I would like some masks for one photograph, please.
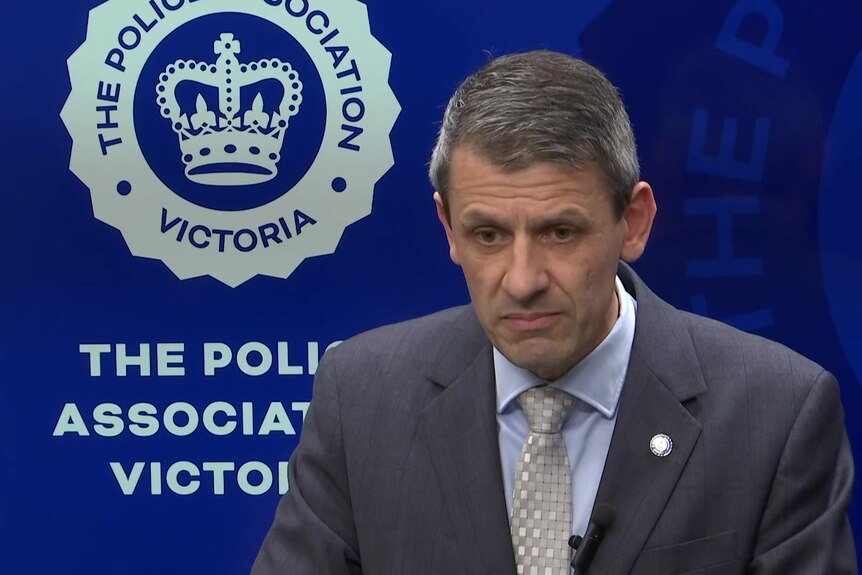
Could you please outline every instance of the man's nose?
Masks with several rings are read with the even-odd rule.
[[[504,273],[502,287],[510,297],[520,302],[527,302],[544,292],[549,286],[549,276],[547,272],[545,259],[540,248],[529,238],[519,237],[514,240],[512,244],[508,266]]]

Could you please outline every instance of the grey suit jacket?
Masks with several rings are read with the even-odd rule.
[[[855,548],[846,516],[853,482],[853,467],[836,380],[817,365],[782,346],[713,321],[676,310],[655,296],[627,266],[620,266],[621,280],[638,301],[635,338],[616,426],[596,501],[612,505],[617,515],[589,570],[589,574],[856,574]],[[469,305],[365,333],[327,353],[316,376],[312,404],[289,468],[290,485],[252,569],[253,575],[390,574],[515,574],[515,569],[501,475],[495,415],[495,390],[491,346]],[[674,448],[666,458],[654,457],[648,445],[657,432],[669,435]]]

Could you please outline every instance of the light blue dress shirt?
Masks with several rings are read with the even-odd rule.
[[[586,357],[552,385],[569,393],[577,399],[561,430],[565,442],[571,469],[573,534],[585,533],[600,481],[616,421],[618,401],[621,393],[629,361],[635,328],[636,302],[625,290],[617,277],[616,286],[620,310],[618,319],[605,339]],[[517,399],[524,390],[547,383],[529,372],[512,364],[495,348],[493,352],[497,395],[497,416],[501,462],[508,512],[511,522],[515,475],[520,455],[529,433],[529,425]]]

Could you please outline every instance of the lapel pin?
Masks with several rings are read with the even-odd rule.
[[[661,433],[653,436],[650,441],[650,449],[655,456],[660,457],[665,457],[671,453],[673,446],[671,438],[665,434]]]

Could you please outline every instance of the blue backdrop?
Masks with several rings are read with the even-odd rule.
[[[0,571],[7,573],[166,574],[247,572],[278,504],[286,463],[298,439],[318,359],[327,346],[368,328],[467,302],[467,293],[436,219],[425,167],[444,105],[459,81],[494,55],[538,47],[579,54],[605,71],[622,92],[635,128],[644,175],[656,192],[660,212],[646,256],[634,267],[668,301],[782,342],[830,368],[840,380],[853,452],[862,455],[862,309],[855,288],[862,280],[858,218],[862,202],[854,172],[862,160],[862,4],[848,1],[710,0],[435,1],[279,0],[54,0],[6,5],[2,21],[7,79],[0,90],[3,188],[0,305]],[[233,186],[202,185],[189,176],[192,169],[228,174]],[[157,85],[181,79],[197,84],[161,104]],[[289,70],[299,73],[302,97],[291,101],[292,90]],[[850,519],[861,525],[858,505]]]

